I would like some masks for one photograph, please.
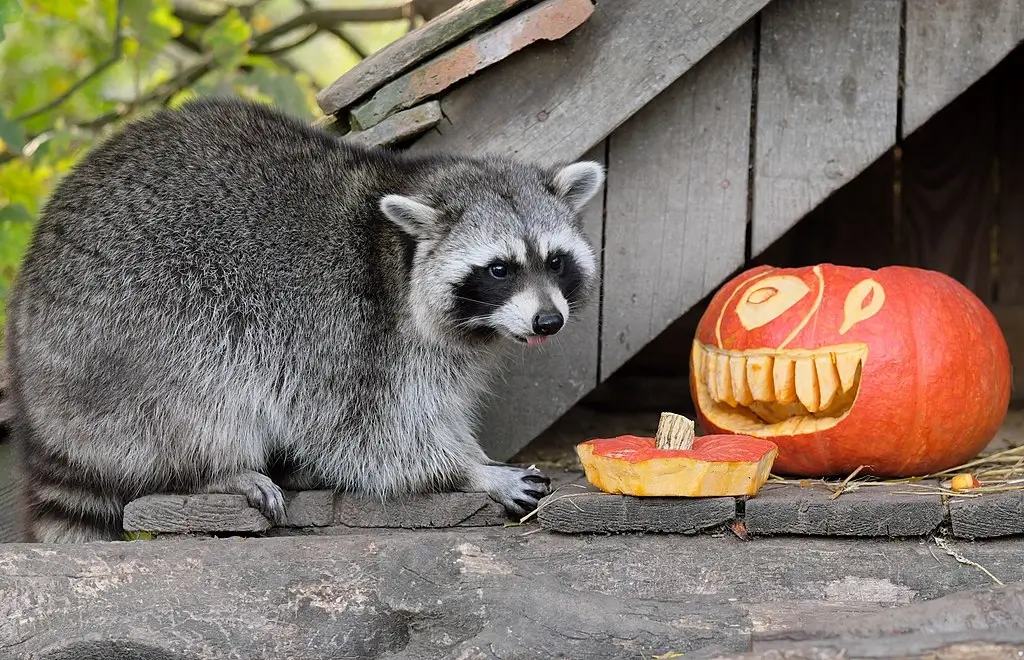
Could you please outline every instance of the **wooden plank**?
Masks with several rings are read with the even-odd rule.
[[[996,82],[999,108],[997,133],[998,137],[999,188],[997,210],[997,219],[999,244],[998,255],[998,286],[997,295],[1000,305],[1024,305],[1024,121],[1024,46],[1020,46],[999,68]],[[1024,378],[1024,361],[1020,361],[1018,372]],[[1024,387],[1019,387],[1018,392],[1024,397]]]
[[[610,137],[601,358],[601,380],[605,379],[743,263],[745,243],[753,50],[753,29],[748,24],[624,124]]]
[[[849,182],[895,143],[898,89],[900,0],[789,0],[769,6],[763,14],[758,84],[752,253],[759,254],[835,190]]]
[[[971,0],[967,2],[940,2],[936,0],[907,0],[905,64],[903,102],[903,135],[909,135],[978,80],[1004,58],[1024,37],[1024,3],[1019,0]]]
[[[600,301],[595,294],[594,299],[550,341],[542,347],[523,347],[520,352],[513,353],[513,359],[492,386],[493,396],[482,414],[479,437],[482,446],[494,460],[507,460],[530,442],[597,384]],[[604,195],[599,193],[583,211],[583,221],[586,234],[596,248],[599,273],[603,257],[601,249],[604,219]],[[605,164],[605,146],[603,142],[585,155],[587,159]]]
[[[14,450],[11,442],[1,442],[0,447],[0,543],[17,542],[16,523],[16,485],[13,472],[13,454]]]
[[[767,4],[769,0],[634,0],[627,2],[598,2],[592,17],[583,26],[558,42],[539,44],[500,63],[459,86],[441,100],[446,119],[435,131],[420,138],[411,148],[425,150],[443,149],[468,153],[496,152],[546,164],[575,159],[591,148],[693,66]]]
[[[504,59],[538,41],[561,39],[588,19],[594,11],[591,0],[545,0],[538,5],[447,51],[382,87],[370,99],[351,110],[350,119],[353,128],[364,129],[375,125],[394,112],[408,107],[439,94],[453,85]]]
[[[997,145],[1001,138],[996,130],[995,84],[993,78],[985,78],[932,118],[927,125],[905,139],[902,151],[902,217],[899,228],[901,261],[909,265],[940,271],[953,277],[975,292],[986,303],[992,302],[991,234],[995,221],[996,185],[995,170]]]
[[[316,100],[325,114],[333,114],[358,101],[419,62],[455,42],[476,28],[518,7],[528,5],[531,0],[464,0],[414,31],[377,51],[361,61],[318,94]]]
[[[440,105],[438,101],[431,101],[395,114],[366,130],[350,132],[344,136],[345,140],[364,145],[377,147],[390,146],[416,136],[437,125],[442,117]]]
[[[668,533],[691,534],[724,525],[736,518],[736,497],[684,498],[658,497],[635,497],[604,493],[589,486],[586,490],[568,489],[563,493],[556,493],[544,499],[538,509],[538,521],[546,529],[562,533],[576,534],[609,533]]]

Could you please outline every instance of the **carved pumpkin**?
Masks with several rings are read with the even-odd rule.
[[[976,456],[994,436],[1004,420],[1009,404],[1011,375],[1008,347],[994,316],[972,292],[952,278],[938,272],[895,266],[877,270],[823,264],[805,268],[781,269],[764,266],[749,270],[729,281],[716,293],[699,324],[691,354],[691,392],[701,422],[708,433],[734,433],[769,439],[780,447],[773,470],[778,474],[821,477],[847,475],[863,465],[862,473],[883,477],[921,476],[957,466]]]

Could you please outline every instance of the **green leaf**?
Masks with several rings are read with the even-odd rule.
[[[312,120],[313,114],[306,100],[309,94],[299,83],[295,75],[271,65],[269,66],[256,66],[246,74],[240,76],[236,84],[237,90],[241,95],[255,101],[267,103],[284,112],[305,120]]]
[[[0,154],[4,151],[20,152],[25,145],[26,141],[25,130],[19,123],[7,118],[1,110],[0,113],[0,142],[5,147],[0,149]]]
[[[238,66],[248,52],[252,31],[251,27],[236,8],[232,8],[220,18],[209,26],[202,35],[202,43],[210,49],[215,60],[225,67],[234,68]]]
[[[5,39],[4,26],[17,21],[21,18],[23,12],[21,4],[21,0],[0,0],[0,43]]]

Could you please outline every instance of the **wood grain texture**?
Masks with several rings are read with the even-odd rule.
[[[541,526],[552,531],[575,534],[639,532],[648,533],[674,533],[691,534],[728,523],[736,517],[736,499],[732,497],[689,498],[634,497],[604,493],[593,489],[575,492],[579,489],[565,489],[546,498],[539,508],[537,516]]]
[[[603,325],[601,353],[601,380],[605,379],[743,263],[745,243],[753,50],[753,28],[746,25],[620,127],[610,138],[605,253]]]
[[[997,185],[996,150],[1001,137],[997,131],[994,78],[985,78],[933,117],[928,123],[904,141],[901,166],[902,214],[899,230],[900,261],[908,265],[940,271],[960,281],[988,304],[992,301],[991,234],[996,218]]]
[[[0,446],[0,543],[17,542],[16,523],[16,485],[13,473],[13,448],[11,442],[2,442]]]
[[[361,61],[331,84],[318,93],[316,100],[325,114],[333,114],[358,101],[424,59],[454,43],[480,26],[519,6],[527,6],[532,0],[466,0],[448,9],[413,32],[389,44]]]
[[[425,495],[384,503],[362,498],[343,495],[335,499],[333,525],[347,527],[370,528],[397,528],[410,529],[464,527],[502,525],[509,519],[502,507],[483,493],[443,493]]]
[[[548,164],[575,159],[590,149],[694,65],[767,4],[769,0],[695,0],[633,0],[629,2],[598,2],[589,21],[558,42],[538,44],[479,74],[441,99],[446,120],[439,124],[437,132],[425,134],[411,148],[429,150],[441,148],[466,153],[494,152]]]
[[[430,101],[397,113],[367,129],[359,131],[353,131],[345,135],[344,139],[361,145],[377,147],[390,146],[421,134],[437,125],[442,118],[440,103],[436,101]]]
[[[974,499],[956,498],[950,501],[949,506],[952,529],[955,536],[968,539],[989,538],[1019,534],[1024,534],[1024,492],[1011,492],[1002,493],[990,493]]]
[[[918,541],[879,543],[874,540],[764,539],[752,544],[732,537],[649,535],[626,542],[619,536],[572,536],[521,528],[482,528],[431,531],[369,530],[328,537],[176,540],[58,546],[13,544],[0,547],[0,657],[71,658],[140,657],[102,652],[104,644],[143,645],[163,651],[148,658],[188,657],[199,648],[208,660],[232,658],[310,660],[326,658],[640,658],[675,652],[694,658],[700,648],[717,644],[734,652],[749,649],[753,626],[750,610],[756,606],[759,617],[775,603],[791,610],[793,602],[888,606],[923,601],[992,583],[988,576]],[[980,543],[962,551],[1006,582],[1024,579],[1019,540]],[[816,609],[807,607],[808,622]]]
[[[365,129],[375,125],[396,111],[410,107],[424,100],[440,94],[450,87],[490,66],[539,41],[560,39],[586,21],[593,12],[592,0],[544,0],[539,4],[456,46],[383,86],[370,99],[351,109],[349,117],[353,128]]]
[[[180,534],[234,532],[260,532],[271,528],[271,522],[255,509],[250,507],[243,495],[215,494],[187,495],[158,494],[142,497],[127,504],[124,511],[123,528],[127,531]]]
[[[836,536],[876,536],[889,537],[918,536],[930,533],[942,523],[945,515],[945,508],[940,495],[900,494],[907,488],[880,486],[863,488],[846,493],[835,499],[829,499],[833,491],[820,487],[807,487],[773,484],[766,484],[757,496],[748,500],[745,506],[745,529],[751,535],[790,534]]]
[[[907,0],[905,65],[903,103],[903,133],[908,136],[1001,61],[1024,37],[1024,3],[1020,0],[972,0],[968,2],[948,2],[937,0]]]
[[[752,239],[751,252],[759,254],[829,195],[854,178],[895,143],[898,87],[900,0],[789,0],[771,4],[763,14],[759,65]]]
[[[1024,303],[1013,304],[1000,302],[992,306],[992,310],[1007,343],[1009,351],[1012,370],[1011,393],[1011,403],[1018,404],[1024,401]],[[1024,216],[1021,216],[1020,222],[1024,223]],[[1004,245],[1013,246],[1012,242]],[[1019,246],[1024,246],[1024,243],[1018,243]]]
[[[572,313],[565,328],[541,347],[513,347],[503,373],[494,380],[483,412],[478,436],[483,447],[493,459],[503,461],[514,455],[547,428],[550,424],[574,405],[597,384],[600,301],[596,295],[573,319]],[[604,214],[604,191],[600,191],[582,212],[585,233],[595,247],[599,272],[603,258],[601,251]],[[604,143],[583,156],[605,165]]]

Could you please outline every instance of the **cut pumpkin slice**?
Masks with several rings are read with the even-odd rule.
[[[593,486],[607,493],[642,496],[711,497],[756,495],[767,480],[779,449],[772,441],[743,435],[712,435],[693,438],[693,423],[684,417],[663,412],[657,438],[629,435],[588,440],[577,445],[576,450],[588,480]]]

